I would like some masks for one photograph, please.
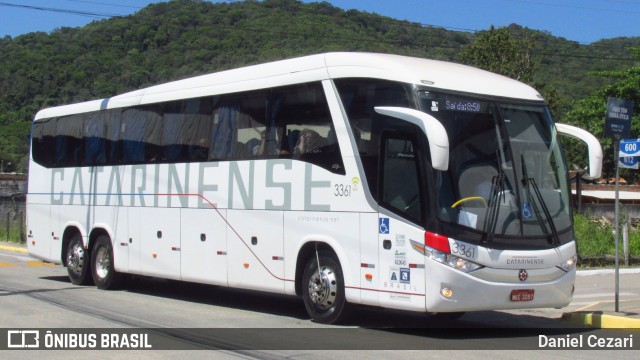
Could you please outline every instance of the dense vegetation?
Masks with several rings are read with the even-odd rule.
[[[602,219],[595,220],[586,215],[574,213],[574,226],[575,236],[578,248],[578,252],[580,259],[579,266],[608,263],[604,259],[615,260],[615,243],[613,230],[616,226]],[[640,257],[640,232],[636,231],[629,231],[629,248],[628,253],[636,266]],[[622,244],[622,230],[619,239],[619,252],[623,260],[624,250]]]
[[[0,40],[0,133],[0,157],[5,165],[11,162],[16,170],[25,171],[30,122],[36,112],[44,107],[105,97],[153,84],[244,65],[328,51],[364,51],[387,52],[462,62],[460,51],[471,44],[476,35],[400,21],[370,13],[352,10],[346,11],[323,2],[306,4],[293,0],[264,0],[214,4],[198,0],[175,0],[151,5],[133,15],[94,22],[82,28],[62,28],[49,33],[31,33],[13,38],[7,36]],[[528,40],[530,56],[535,65],[531,83],[553,95],[555,116],[562,119],[571,108],[574,100],[583,99],[616,79],[591,75],[590,71],[611,71],[632,67],[628,47],[640,46],[640,38],[625,38],[605,40],[589,45],[583,45],[536,31],[513,25],[505,29],[515,40]]]

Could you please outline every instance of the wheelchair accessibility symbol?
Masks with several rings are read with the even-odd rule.
[[[379,233],[382,234],[389,234],[390,231],[389,226],[389,218],[379,218]]]
[[[530,205],[529,203],[525,202],[522,206],[522,215],[523,219],[528,220],[532,218],[533,216]]]

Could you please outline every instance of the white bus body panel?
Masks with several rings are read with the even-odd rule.
[[[27,224],[38,224],[38,226],[32,226],[27,228],[31,229],[27,235],[27,245],[29,254],[34,257],[48,262],[61,263],[60,256],[52,256],[51,251],[51,244],[52,240],[50,223],[51,219],[50,205],[46,204],[39,204],[35,202],[34,198],[39,198],[43,196],[28,195],[29,209],[27,213],[26,220]]]
[[[381,212],[377,226],[380,247],[385,241],[391,246],[387,249],[383,247],[379,250],[380,254],[379,260],[381,281],[380,288],[380,305],[392,308],[419,311],[425,311],[425,256],[412,249],[411,241],[424,241],[424,230],[401,219]]]
[[[172,208],[158,208],[148,207],[142,211],[139,242],[141,242],[140,261],[140,274],[156,276],[171,279],[180,280],[180,264],[181,260],[180,251],[180,209]]]
[[[135,259],[139,254],[135,254],[129,253],[135,248],[133,245],[133,240],[130,236],[129,215],[129,208],[125,207],[104,207],[107,212],[113,214],[113,221],[111,222],[115,235],[111,240],[114,254],[114,265],[117,272],[127,273],[131,271],[130,266],[130,258]],[[105,223],[108,223],[108,219],[105,219]]]
[[[207,208],[203,209],[181,209],[181,276],[182,280],[218,285],[227,286],[227,270],[228,262],[226,210]]]
[[[247,210],[228,210],[228,222],[227,241],[229,246],[228,267],[229,286],[282,293],[284,292],[284,284],[283,223],[283,211]]]
[[[378,213],[364,213],[360,215],[360,227],[359,231],[360,235],[360,271],[361,303],[369,305],[380,306],[380,291],[383,280],[379,263],[379,254],[382,246],[378,238],[379,234],[378,225]]]

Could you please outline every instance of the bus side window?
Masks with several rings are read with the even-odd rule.
[[[84,130],[85,128],[83,141],[84,145],[84,159],[83,164],[89,166],[104,165],[106,162],[106,155],[107,155],[105,143],[105,129],[104,114],[97,112],[87,114],[85,119]]]
[[[121,114],[122,110],[120,109],[111,109],[106,112],[103,117],[105,124],[105,130],[106,162],[107,165],[116,165],[119,161],[119,154],[118,143],[120,127]]]
[[[144,109],[144,144],[145,160],[151,163],[157,163],[163,161],[163,149],[162,145],[163,127],[164,123],[161,109],[156,106],[150,106]]]
[[[143,110],[136,108],[132,108],[124,111],[122,115],[122,119],[120,129],[120,145],[121,163],[126,164],[130,164],[143,162],[145,159],[144,134],[144,130],[145,114]]]
[[[184,112],[184,101],[175,101],[164,104],[162,131],[162,153],[161,157],[163,161],[173,162],[181,160],[184,145],[181,141],[181,133],[185,125],[184,120],[185,115]]]
[[[316,165],[337,174],[345,174],[345,171],[336,134],[326,98],[320,83],[309,83],[275,90],[271,99],[272,129],[271,133],[280,157],[289,157]]]
[[[183,129],[181,133],[180,143],[187,147],[186,161],[206,161],[209,153],[211,128],[212,124],[211,117],[214,98],[205,98],[201,99],[187,100],[187,104],[185,108],[185,115]]]
[[[259,91],[255,92],[230,95],[221,98],[220,103],[213,112],[213,122],[211,132],[211,145],[209,157],[212,160],[241,160],[256,157],[261,143],[261,134],[266,128],[266,108],[268,97],[268,91]]]
[[[238,140],[236,120],[239,113],[239,106],[236,104],[223,104],[214,111],[212,128],[211,133],[211,145],[209,151],[209,160],[225,160],[231,158],[234,153],[235,147]]]
[[[32,150],[33,158],[37,163],[46,167],[50,167],[54,166],[55,152],[56,148],[55,143],[56,118],[52,118],[42,121],[34,122],[32,138]]]
[[[83,128],[83,114],[76,115],[72,115],[59,118],[57,122],[56,139],[55,165],[59,167],[66,166],[76,166],[81,163]]]

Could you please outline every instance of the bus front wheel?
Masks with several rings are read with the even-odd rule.
[[[80,234],[76,233],[70,240],[66,249],[66,268],[71,282],[75,285],[86,285],[90,284],[91,278],[89,271],[89,255],[85,248]]]
[[[340,265],[333,255],[325,252],[319,252],[317,256],[311,256],[306,265],[303,275],[303,299],[307,312],[315,322],[326,324],[330,324],[345,320],[347,313],[347,304],[345,296],[344,280],[342,270]]]
[[[114,289],[119,283],[121,276],[115,271],[113,253],[113,249],[109,237],[101,234],[96,240],[92,253],[92,275],[94,282],[99,289]]]

